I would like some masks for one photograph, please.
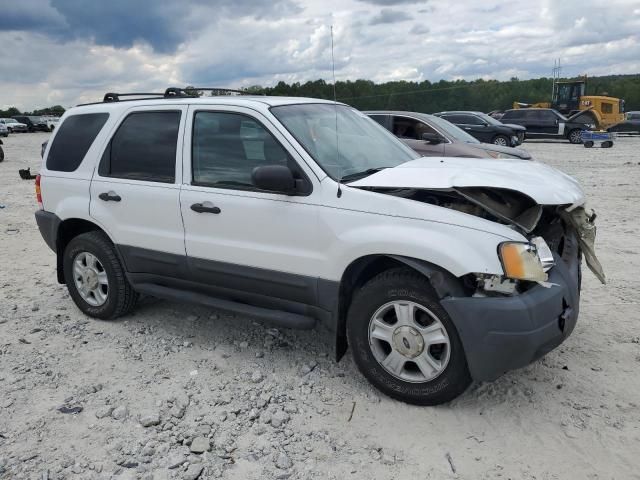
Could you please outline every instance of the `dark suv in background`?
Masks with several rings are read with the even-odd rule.
[[[520,125],[512,124],[514,125],[505,124],[498,120],[482,112],[468,111],[447,111],[433,114],[445,119],[461,128],[481,142],[488,143],[492,143],[496,145],[514,147],[521,144],[524,140],[525,136],[526,128]]]
[[[427,114],[416,112],[390,111],[368,111],[363,112],[398,137],[406,144],[422,156],[468,157],[475,158],[512,158],[526,160],[531,159],[531,155],[525,150],[492,144],[482,143],[462,129],[442,118]]]
[[[512,109],[506,111],[500,121],[521,125],[526,128],[526,138],[533,139],[539,138],[544,139],[551,139],[555,138],[562,139],[567,138],[571,143],[578,144],[582,144],[581,133],[582,130],[592,130],[595,125],[576,120],[576,118],[584,112],[579,112],[574,116],[567,118],[554,109],[540,108],[522,108],[520,109]]]
[[[48,125],[41,117],[37,116],[14,116],[13,118],[19,122],[27,125],[28,132],[43,131],[49,131]]]

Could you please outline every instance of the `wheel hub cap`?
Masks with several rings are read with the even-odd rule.
[[[407,300],[394,300],[379,307],[372,316],[369,323],[369,346],[374,357],[383,369],[391,375],[403,381],[414,383],[423,383],[435,379],[447,368],[451,353],[451,345],[446,328],[437,315],[421,304]]]
[[[74,281],[77,291],[84,301],[90,305],[96,307],[103,305],[107,300],[109,289],[109,284],[107,274],[100,260],[94,255],[88,252],[82,252],[75,256],[73,263],[73,271]]]
[[[424,340],[416,328],[408,326],[402,326],[395,329],[393,335],[393,348],[406,357],[411,359],[420,355],[424,350]]]

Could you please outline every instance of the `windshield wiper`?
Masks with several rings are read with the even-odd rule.
[[[370,168],[366,170],[349,174],[344,176],[340,178],[340,182],[345,183],[345,182],[357,180],[368,176],[390,167],[378,167],[376,168]]]

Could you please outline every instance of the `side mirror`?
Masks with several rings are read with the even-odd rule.
[[[428,133],[428,132],[422,134],[422,140],[426,141],[431,144],[437,144],[442,143],[444,139],[443,138],[442,136],[436,133]]]
[[[282,165],[267,165],[254,168],[251,176],[253,184],[260,189],[275,192],[286,194],[291,194],[295,193],[296,187],[296,181],[290,168]]]

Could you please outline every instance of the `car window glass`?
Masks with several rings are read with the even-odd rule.
[[[418,120],[400,116],[393,116],[393,132],[397,137],[401,138],[414,139],[418,140],[422,139],[422,133],[437,133],[432,127]]]
[[[378,123],[386,128],[387,126],[387,121],[386,123],[387,116],[385,115],[375,115],[371,114],[373,115],[369,115],[369,117]]]
[[[173,183],[175,179],[176,156],[179,125],[181,116],[181,111],[161,111],[159,112],[137,112],[129,114],[119,127],[104,153],[99,169],[99,174],[103,176],[168,183]]]
[[[501,119],[501,120],[512,119],[520,118],[522,116],[520,112],[516,110],[513,110],[505,112]]]
[[[59,127],[49,151],[46,161],[46,166],[48,170],[56,171],[71,172],[76,170],[82,162],[87,152],[93,143],[95,139],[109,117],[108,113],[92,113],[90,114],[80,114],[67,117]]]
[[[268,165],[284,165],[296,170],[294,163],[286,151],[267,129],[257,121],[243,114],[215,112],[196,112],[194,117],[192,143],[192,179],[194,184],[199,185],[248,189],[255,189],[252,182],[252,172],[256,167]]]
[[[484,122],[479,118],[473,115],[461,115],[462,121],[462,123],[469,125],[484,125]]]

